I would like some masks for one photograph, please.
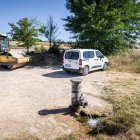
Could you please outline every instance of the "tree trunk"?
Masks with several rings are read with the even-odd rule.
[[[51,45],[52,41],[50,38],[49,42],[49,46],[50,48],[48,49],[51,49]]]
[[[27,48],[27,53],[29,53],[29,47],[25,47]]]

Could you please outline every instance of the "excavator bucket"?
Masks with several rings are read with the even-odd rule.
[[[31,57],[16,58],[12,56],[2,55],[0,55],[0,65],[4,67],[9,69],[13,69],[18,68],[24,66],[30,62],[31,61]]]
[[[14,69],[22,67],[26,65],[32,60],[31,57],[25,57],[23,58],[15,58],[17,59],[16,62],[12,67],[12,69]]]

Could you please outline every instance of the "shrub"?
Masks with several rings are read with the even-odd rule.
[[[27,54],[30,55],[32,58],[32,62],[29,64],[36,66],[45,66],[48,65],[46,66],[55,65],[62,65],[62,56],[61,55],[57,55],[51,54],[47,52],[41,53],[34,52],[31,52]]]
[[[48,51],[48,49],[43,45],[42,45],[39,47],[35,46],[34,49],[36,53],[43,53]]]

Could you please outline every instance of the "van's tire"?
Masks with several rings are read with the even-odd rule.
[[[72,73],[69,71],[65,70],[66,73]]]
[[[102,70],[104,71],[108,69],[108,64],[106,63],[104,63]]]
[[[88,75],[89,71],[89,67],[87,66],[85,66],[82,71],[82,74],[83,76]]]
[[[63,66],[63,69],[66,73],[70,73],[70,71],[66,70]]]

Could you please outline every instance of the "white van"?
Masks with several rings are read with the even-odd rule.
[[[92,71],[100,69],[106,70],[108,65],[108,60],[99,50],[89,49],[69,49],[71,50],[67,50],[64,54],[63,59],[63,70],[67,72],[78,72],[83,74],[81,75],[86,75],[91,71]]]

